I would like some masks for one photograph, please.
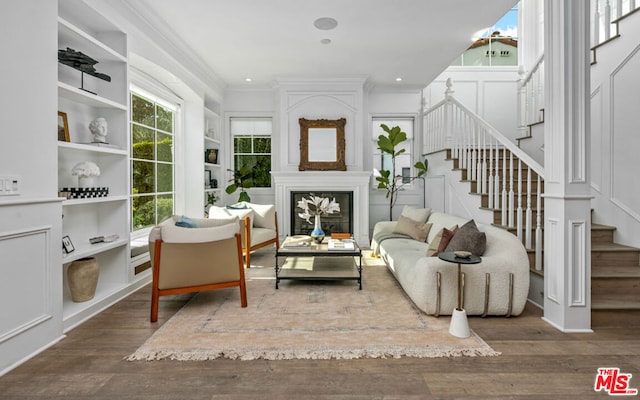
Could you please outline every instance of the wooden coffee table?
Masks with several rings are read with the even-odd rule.
[[[357,280],[360,291],[362,287],[362,252],[356,241],[352,239],[354,244],[354,249],[344,250],[328,250],[328,237],[320,244],[313,243],[303,246],[289,246],[294,241],[288,236],[275,254],[275,286],[278,290],[280,280],[284,279],[297,280]],[[284,258],[284,262],[280,266],[280,258]]]

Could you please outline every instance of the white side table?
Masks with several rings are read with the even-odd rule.
[[[452,252],[443,252],[438,254],[438,257],[442,260],[453,263],[457,263],[458,267],[457,278],[458,282],[457,303],[457,307],[452,312],[449,333],[456,337],[465,338],[470,337],[470,332],[466,312],[462,307],[462,281],[461,264],[476,264],[481,262],[481,257],[472,255],[467,258],[458,257]]]

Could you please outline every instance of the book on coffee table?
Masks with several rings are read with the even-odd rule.
[[[355,245],[353,240],[351,239],[333,239],[333,238],[328,240],[328,250],[332,251],[332,250],[336,251],[343,250],[353,250],[355,249]]]

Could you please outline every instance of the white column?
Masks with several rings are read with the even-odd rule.
[[[564,332],[590,332],[591,295],[590,238],[590,122],[589,2],[566,0],[545,0],[545,65],[546,69],[545,90],[545,153],[544,254],[544,320]]]

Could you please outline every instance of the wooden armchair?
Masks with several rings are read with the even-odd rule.
[[[242,253],[245,258],[247,268],[251,267],[251,252],[264,247],[274,244],[277,250],[279,247],[279,235],[277,219],[277,215],[274,205],[266,205],[243,202],[238,204],[233,208],[210,206],[209,213],[210,218],[227,218],[234,215],[240,217],[240,230],[242,241]]]
[[[189,228],[174,225],[181,218],[175,216],[153,228],[149,237],[150,254],[153,272],[151,311],[150,318],[151,322],[157,322],[159,297],[163,296],[238,286],[240,290],[241,306],[246,308],[247,302],[239,219],[235,217],[225,220],[193,219],[197,227]]]

